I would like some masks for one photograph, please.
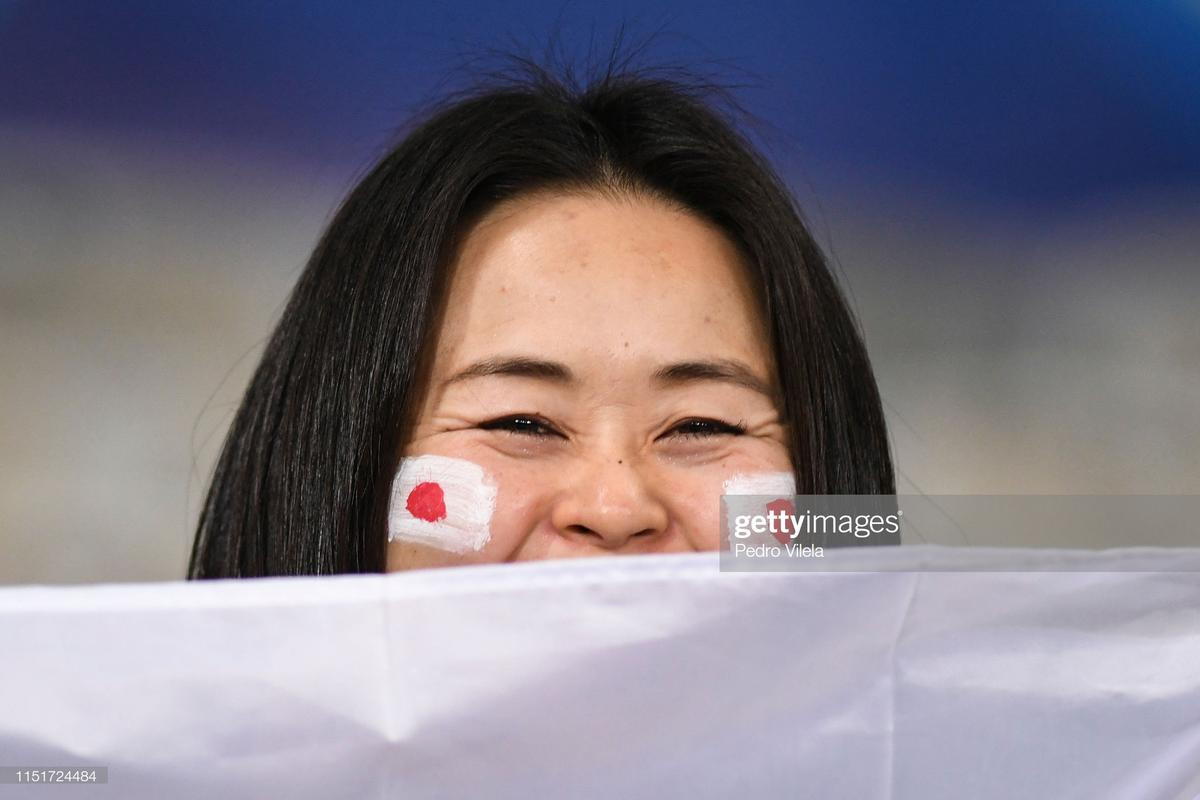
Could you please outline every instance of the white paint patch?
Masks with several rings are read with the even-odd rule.
[[[435,455],[422,455],[402,460],[392,483],[388,519],[388,541],[398,540],[426,545],[456,553],[481,550],[490,539],[490,523],[496,505],[497,487],[480,465],[466,460]]]
[[[734,474],[723,483],[723,495],[795,495],[795,480],[793,472],[758,472],[760,473]]]

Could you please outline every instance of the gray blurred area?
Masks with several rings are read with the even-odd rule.
[[[101,141],[65,140],[51,131],[0,131],[0,367],[5,375],[0,420],[0,548],[0,582],[75,582],[182,578],[200,498],[223,436],[271,326],[338,196],[335,190],[295,184],[283,170],[268,175],[214,154],[160,153],[110,147]]]
[[[201,499],[222,439],[265,340],[317,237],[352,180],[344,173],[236,158],[216,150],[167,151],[94,135],[72,139],[55,130],[10,126],[0,130],[0,460],[0,583],[139,581],[182,578]],[[870,176],[807,176],[802,201],[815,232],[831,255],[860,315],[885,400],[904,494],[1149,494],[1200,493],[1200,204],[1195,197],[1165,195],[1114,197],[1043,220],[974,215],[938,201],[936,188],[871,184]]]

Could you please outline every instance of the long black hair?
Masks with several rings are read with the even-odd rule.
[[[315,249],[271,337],[223,445],[201,514],[189,565],[189,579],[385,571],[388,492],[438,311],[440,287],[464,230],[488,208],[523,193],[554,188],[647,192],[678,204],[719,226],[743,252],[765,307],[798,489],[804,494],[894,494],[894,475],[878,389],[855,320],[786,187],[728,116],[709,101],[703,86],[635,70],[612,69],[585,84],[531,67],[522,76],[456,96],[411,131],[348,195]]]

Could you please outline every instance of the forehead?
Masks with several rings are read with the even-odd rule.
[[[765,331],[746,266],[737,248],[718,228],[697,216],[652,198],[590,194],[540,194],[506,202],[484,217],[464,238],[448,285],[434,370],[444,372],[499,352],[531,354],[572,363],[585,371],[590,361],[659,362],[704,357],[737,358],[768,373]]]

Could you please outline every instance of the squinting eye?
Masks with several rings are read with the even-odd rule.
[[[677,425],[664,435],[673,435],[688,438],[692,437],[703,438],[725,434],[734,435],[743,435],[746,429],[744,425],[733,425],[716,420],[708,419],[689,419]]]
[[[549,437],[554,436],[561,437],[560,433],[555,430],[545,421],[538,417],[530,415],[517,415],[497,419],[482,423],[479,427],[485,430],[499,430],[521,435],[537,437]]]

